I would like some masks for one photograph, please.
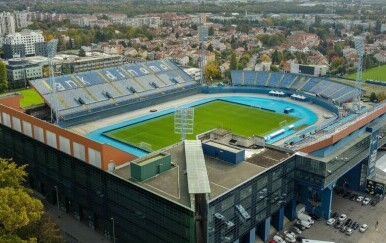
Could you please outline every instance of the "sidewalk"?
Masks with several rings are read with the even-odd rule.
[[[75,243],[76,242],[86,243],[90,242],[97,243],[108,243],[111,241],[105,237],[101,234],[98,233],[64,212],[60,211],[58,214],[58,208],[43,200],[43,203],[45,207],[45,211],[57,222],[61,230],[65,233],[67,242]]]

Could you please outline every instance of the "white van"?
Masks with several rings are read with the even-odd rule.
[[[310,216],[306,214],[302,213],[298,213],[297,216],[298,219],[302,221],[306,221],[310,223],[310,224],[314,224],[314,222]]]

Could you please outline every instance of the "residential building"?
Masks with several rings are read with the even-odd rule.
[[[6,71],[9,84],[10,88],[15,89],[15,88],[26,87],[28,83],[28,80],[40,78],[44,77],[43,76],[42,65],[37,62],[34,62],[27,59],[15,58],[13,59],[9,59],[6,65]]]
[[[161,23],[161,21],[160,17],[154,16],[148,16],[144,15],[142,16],[137,16],[132,18],[128,18],[125,22],[125,24],[129,26],[139,27],[148,26],[146,27],[156,28],[160,27]]]
[[[40,42],[44,42],[44,38],[41,31],[35,31],[26,29],[14,34],[10,34],[5,37],[5,39],[4,43],[7,45],[24,45],[25,49],[25,55],[28,56],[35,55],[35,43]],[[13,54],[12,56],[8,56],[8,58],[13,58]]]
[[[71,58],[62,59],[64,60],[61,63],[61,69],[64,74],[77,72],[88,71],[96,69],[111,67],[118,66],[123,64],[123,58],[119,55],[112,55],[97,53],[92,53],[91,56]]]
[[[15,33],[15,20],[14,15],[8,12],[2,12],[4,13],[0,13],[0,36],[7,34],[11,34]]]

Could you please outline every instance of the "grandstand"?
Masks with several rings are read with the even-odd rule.
[[[341,104],[350,101],[355,97],[356,97],[362,94],[354,87],[323,78],[313,77],[297,74],[284,74],[276,72],[265,72],[243,71],[231,71],[232,85],[235,86],[247,86],[268,87],[273,89],[290,90],[302,92],[319,96],[340,105]]]
[[[126,106],[139,101],[149,100],[158,96],[174,94],[186,90],[193,89],[197,89],[198,84],[194,81],[182,70],[169,60],[161,60],[144,63],[136,64],[130,64],[114,68],[109,68],[67,75],[57,77],[53,86],[48,79],[33,80],[29,83],[40,93],[49,107],[53,109],[56,113],[57,118],[61,121],[67,121],[82,116],[94,114],[108,109],[111,110]]]

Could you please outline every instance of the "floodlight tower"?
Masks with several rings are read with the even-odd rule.
[[[363,61],[364,51],[364,39],[362,36],[358,36],[354,38],[355,47],[357,51],[358,59],[358,61],[355,88],[356,86],[356,90],[358,90],[358,94],[355,98],[354,96],[354,101],[353,108],[359,110],[360,108],[360,103],[362,76]]]
[[[183,142],[186,138],[186,134],[193,134],[194,122],[194,108],[192,107],[177,107],[174,116],[174,130],[176,134],[181,134],[181,139]]]
[[[56,109],[55,90],[56,92],[55,85],[54,66],[53,62],[53,58],[56,54],[57,50],[58,40],[56,39],[50,40],[47,44],[48,59],[50,71],[50,80],[51,92],[50,96],[51,104],[51,123],[55,123],[56,121],[56,116],[55,111],[56,113]]]

